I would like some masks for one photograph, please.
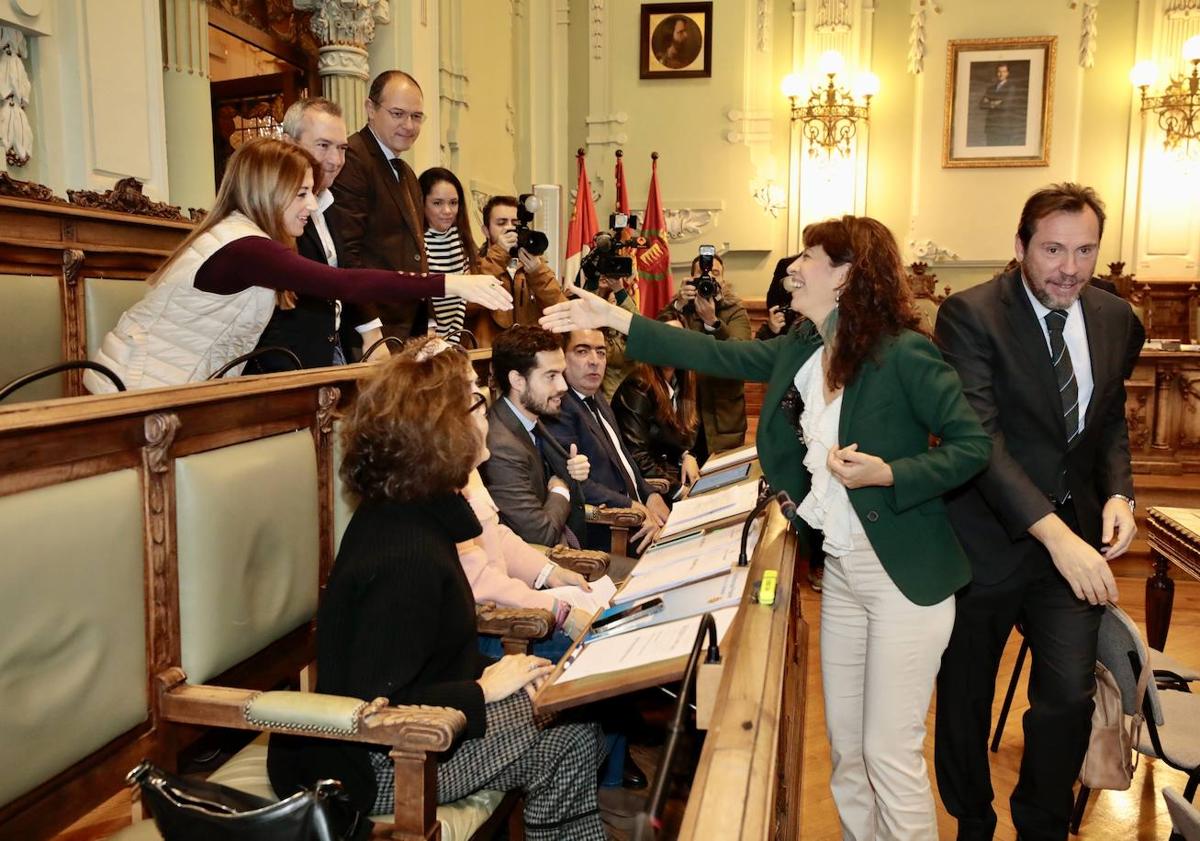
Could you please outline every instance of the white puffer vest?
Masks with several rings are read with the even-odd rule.
[[[92,359],[112,369],[130,390],[176,385],[203,380],[227,362],[255,348],[273,312],[277,298],[273,289],[255,286],[233,295],[220,295],[196,289],[194,283],[198,270],[215,252],[228,243],[248,236],[267,237],[266,233],[244,215],[235,211],[192,242],[175,260],[157,284],[136,304],[122,315],[116,327],[105,336]],[[116,390],[107,377],[90,370],[84,373],[83,384],[90,393],[108,393]]]

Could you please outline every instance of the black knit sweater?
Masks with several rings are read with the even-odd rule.
[[[483,692],[476,681],[489,661],[478,653],[473,595],[459,562],[455,544],[479,535],[482,530],[467,501],[455,493],[411,503],[364,502],[356,511],[346,531],[317,617],[317,691],[371,700],[384,695],[393,704],[421,704],[453,707],[467,716],[467,738],[482,737],[486,728]],[[356,806],[366,810],[375,799],[375,782],[364,747],[326,740],[276,736],[271,739],[268,767],[273,787],[281,797],[323,778],[341,779]]]

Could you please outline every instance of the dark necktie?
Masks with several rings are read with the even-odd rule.
[[[399,158],[391,158],[389,161],[395,173],[397,180],[402,181],[402,175],[403,161]]]
[[[617,457],[616,464],[625,484],[627,494],[631,499],[640,501],[636,484],[625,468],[622,457],[620,442],[613,440],[599,410],[598,404],[594,396],[584,397],[584,402],[596,421],[601,431],[609,441]]]
[[[1048,329],[1052,360],[1061,401],[1061,407],[1068,447],[1079,433],[1079,401],[1078,384],[1073,367],[1069,350],[1066,345],[1063,333],[1067,317],[1066,310],[1052,310],[1043,317]],[[1059,503],[1065,502],[1069,494],[1065,465],[1060,474],[1056,496]]]

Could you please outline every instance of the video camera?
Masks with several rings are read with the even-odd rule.
[[[609,220],[609,229],[595,234],[589,253],[581,260],[580,269],[584,277],[583,288],[594,293],[599,287],[601,279],[631,277],[634,272],[632,252],[646,244],[644,238],[637,236],[622,239],[622,230],[636,230],[638,226],[638,217],[621,213],[612,213]]]
[[[720,283],[711,273],[716,255],[716,248],[711,245],[700,245],[697,260],[700,270],[700,275],[687,282],[695,287],[698,296],[711,300],[720,294]]]
[[[545,253],[549,246],[549,240],[545,234],[529,227],[536,213],[541,207],[541,203],[535,194],[521,194],[518,199],[517,208],[517,218],[515,224],[515,230],[517,234],[517,244],[509,250],[510,257],[516,258],[520,249],[525,249],[530,255],[539,256]]]

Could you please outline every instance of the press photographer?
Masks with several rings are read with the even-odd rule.
[[[544,307],[566,300],[561,287],[553,271],[542,257],[548,246],[546,235],[532,228],[531,223],[537,208],[537,198],[530,195],[492,197],[483,207],[483,219],[486,241],[480,261],[480,272],[495,276],[513,296],[513,308],[511,312],[495,313],[475,307],[468,308],[467,323],[481,347],[488,347],[497,333],[515,324],[536,325]]]
[[[680,285],[675,298],[659,316],[660,320],[666,316],[679,319],[686,328],[714,336],[718,340],[750,340],[751,334],[748,313],[738,297],[729,291],[723,280],[724,263],[713,246],[702,246],[691,266],[691,276]],[[743,382],[697,374],[697,400],[700,422],[694,454],[702,465],[709,453],[740,447],[744,444],[747,425]]]

